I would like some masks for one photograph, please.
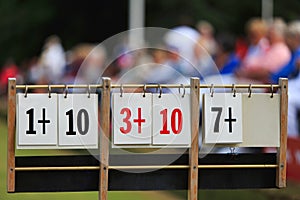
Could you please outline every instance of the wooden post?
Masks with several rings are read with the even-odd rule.
[[[100,116],[100,143],[99,141],[100,147],[99,146],[100,152],[100,165],[99,186],[99,200],[107,200],[108,182],[108,177],[109,155],[110,133],[110,99],[111,83],[111,79],[109,78],[102,78],[102,84],[103,86],[101,95]]]
[[[16,79],[14,78],[9,78],[8,85],[8,103],[7,120],[8,130],[8,134],[7,161],[7,191],[10,192],[15,192],[15,141],[16,121]]]
[[[287,169],[286,162],[287,141],[287,123],[288,103],[288,79],[284,78],[280,78],[279,82],[280,88],[280,146],[278,150],[277,151],[277,162],[278,166],[276,176],[277,174],[277,179],[276,185],[278,188],[282,188],[286,187],[286,167]]]
[[[198,157],[199,149],[198,143],[199,131],[199,115],[200,111],[199,106],[199,94],[200,90],[199,83],[200,85],[199,78],[191,78],[190,80],[191,90],[190,88],[191,98],[191,127],[192,125],[191,131],[192,129],[191,137],[192,141],[191,142],[191,146],[189,150],[189,174],[188,195],[188,199],[191,200],[197,200],[198,196],[198,161],[199,155]]]

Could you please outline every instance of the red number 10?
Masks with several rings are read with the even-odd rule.
[[[176,108],[172,111],[171,116],[171,128],[173,133],[175,134],[179,134],[182,130],[182,113],[180,109]],[[165,109],[160,112],[160,113],[162,116],[163,123],[163,127],[161,131],[160,129],[160,134],[170,134],[170,130],[169,132],[167,125],[168,123],[167,114],[168,110],[166,109]],[[177,120],[177,128],[176,125],[176,118]]]

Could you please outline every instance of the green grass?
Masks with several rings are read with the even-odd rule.
[[[46,193],[6,193],[6,183],[7,155],[7,128],[5,119],[2,117],[0,117],[0,161],[0,200],[62,200],[98,200],[98,192],[72,192]],[[161,196],[165,193],[166,197],[170,194],[168,192],[132,192],[108,192],[108,196],[109,200],[131,200],[136,199],[147,200],[151,200],[154,198],[160,199]],[[64,155],[73,153],[70,151],[64,150],[65,151],[52,150],[17,150],[15,154],[24,156],[29,155],[53,155],[62,154]],[[80,154],[85,154],[85,151],[79,151]],[[171,197],[167,199],[173,199]]]
[[[7,161],[6,163],[7,157],[7,128],[4,120],[0,118],[0,138],[1,136],[0,145],[0,156],[1,160],[0,165],[0,199],[3,200],[38,200],[42,199],[47,200],[63,200],[67,199],[82,200],[82,199],[89,200],[93,200],[97,199],[97,192],[77,193],[18,193],[8,194],[6,191],[6,175]]]
[[[98,192],[80,192],[58,193],[6,193],[6,183],[7,137],[7,131],[6,122],[3,117],[0,117],[0,200],[71,200],[98,200]],[[199,190],[199,199],[203,199],[216,200],[220,199],[225,200],[250,200],[254,199],[256,200],[279,199],[300,199],[300,186],[295,184],[291,184],[287,189],[277,190],[278,189],[265,190]],[[109,200],[151,200],[155,199],[160,200],[181,200],[187,199],[187,191],[183,191],[147,192],[140,191],[138,192],[133,192],[130,191],[126,192],[108,192]],[[73,151],[41,150],[21,150],[17,151],[17,155],[44,155],[69,154]],[[78,151],[82,154],[87,153],[84,151]]]

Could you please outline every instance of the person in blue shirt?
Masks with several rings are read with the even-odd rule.
[[[217,38],[218,49],[215,57],[214,58],[216,64],[218,68],[221,75],[233,74],[239,67],[241,62],[238,56],[236,55],[235,50],[235,39],[233,35],[226,33],[222,33],[224,34],[220,34]]]
[[[278,81],[280,77],[289,78],[294,78],[297,76],[299,69],[298,64],[300,64],[300,21],[295,21],[290,23],[286,32],[286,42],[291,51],[291,58],[289,62],[282,69],[277,72],[270,75],[270,81],[273,83],[278,83]]]
[[[271,83],[278,83],[279,78],[293,78],[297,75],[299,70],[297,66],[297,65],[300,60],[300,46],[299,48],[292,52],[292,55],[290,60],[288,64],[284,66],[281,70],[273,74],[271,74],[270,79],[271,79]]]
[[[288,107],[288,133],[289,137],[299,137],[299,121],[297,115],[300,109],[300,76],[299,72],[300,62],[300,21],[294,21],[289,24],[286,35],[286,41],[288,45],[292,52],[292,56],[290,61],[283,69],[276,73],[271,75],[271,78],[274,83],[277,83],[279,77],[284,77],[289,78],[289,87],[288,92],[289,90]]]

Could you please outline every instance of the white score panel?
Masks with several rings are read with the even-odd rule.
[[[77,148],[89,149],[98,147],[98,94],[90,94],[89,96],[86,94],[68,94],[66,97],[63,93],[58,95],[59,125],[59,147],[72,148]]]
[[[144,93],[122,93],[122,97],[120,93],[113,93],[113,119],[112,117],[113,124],[113,143],[116,145],[130,145],[151,144],[152,122],[152,94],[146,92],[144,97]]]
[[[183,98],[181,94],[161,94],[161,96],[158,94],[153,94],[153,145],[165,145],[190,146],[191,142],[191,138],[190,101],[190,94],[185,94]]]
[[[212,98],[210,94],[204,94],[203,100],[204,104],[204,143],[208,144],[227,143],[242,143],[242,98],[241,94],[238,94],[234,97],[232,93],[215,93]]]
[[[48,93],[42,94],[27,94],[27,96],[21,93],[17,93],[17,115],[16,120],[17,128],[17,148],[21,148],[23,147],[35,149],[38,146],[56,146],[57,142],[57,94],[51,94],[50,98]]]

